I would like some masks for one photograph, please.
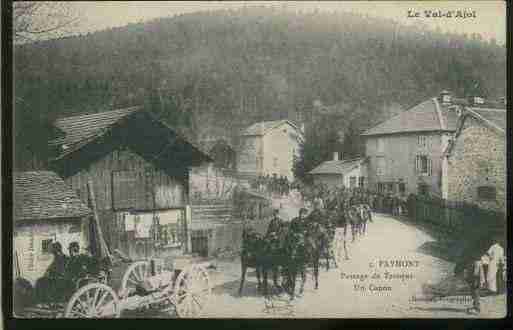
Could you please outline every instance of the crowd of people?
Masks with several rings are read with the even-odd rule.
[[[268,174],[266,175],[261,175],[254,179],[251,183],[251,187],[256,190],[262,192],[269,193],[275,195],[284,196],[289,194],[291,188],[291,183],[287,177],[283,175],[279,176],[275,173],[272,176]]]
[[[380,193],[359,187],[347,188],[343,186],[335,187],[331,187],[321,184],[315,184],[310,186],[300,185],[299,191],[300,191],[304,201],[308,204],[313,202],[316,197],[322,200],[325,205],[336,200],[346,200],[350,205],[359,204],[366,204],[370,206],[374,212],[393,214],[395,216],[407,214],[408,199],[404,196],[387,193]]]

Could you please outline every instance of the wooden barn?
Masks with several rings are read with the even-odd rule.
[[[49,143],[55,154],[50,162],[51,166],[79,196],[85,202],[88,198],[87,182],[91,181],[96,199],[96,207],[105,239],[111,251],[118,250],[135,259],[147,258],[155,256],[162,257],[181,255],[191,251],[189,192],[188,176],[190,168],[211,161],[209,157],[152,114],[139,107],[63,118],[56,121],[55,126],[62,132],[61,136]]]
[[[65,183],[56,173],[48,171],[32,171],[28,172],[19,172],[14,175],[14,251],[13,257],[15,277],[23,277],[34,284],[37,279],[43,276],[53,259],[50,249],[52,243],[59,242],[63,248],[63,252],[67,253],[67,248],[71,242],[78,242],[81,248],[86,249],[89,245],[89,218],[92,212]]]

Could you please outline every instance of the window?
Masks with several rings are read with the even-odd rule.
[[[356,176],[351,176],[350,179],[350,188],[352,188],[356,187]]]
[[[406,189],[406,186],[404,182],[400,182],[398,185],[399,192],[402,194],[404,194]]]
[[[380,182],[380,183],[377,184],[377,189],[379,193],[384,193],[384,184]]]
[[[387,186],[387,190],[388,192],[393,193],[394,191],[394,183],[388,183]]]
[[[431,160],[428,156],[424,155],[417,155],[416,158],[415,168],[417,173],[423,175],[432,175],[432,167]]]
[[[376,175],[381,176],[385,174],[386,161],[384,157],[377,157],[376,160]]]
[[[418,146],[422,148],[425,148],[427,145],[427,136],[419,135],[418,138]]]
[[[274,167],[278,167],[278,158],[276,157],[274,157],[273,161],[273,165]]]
[[[383,153],[385,148],[384,145],[384,139],[382,138],[378,138],[377,141],[377,152],[379,153]]]
[[[478,198],[482,200],[495,200],[496,198],[496,188],[491,186],[481,186],[477,188],[477,190]]]
[[[358,182],[358,186],[361,188],[365,187],[364,186],[364,182],[365,178],[362,176],[360,176]]]
[[[53,239],[46,239],[42,240],[42,253],[50,254],[51,252],[51,248],[53,241]]]

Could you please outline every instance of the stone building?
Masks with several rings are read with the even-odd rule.
[[[444,154],[444,174],[447,178],[447,185],[444,186],[443,197],[450,200],[463,201],[475,204],[481,207],[506,212],[506,206],[506,120],[506,109],[467,107],[458,121],[457,128],[454,138],[448,146]]]
[[[293,165],[295,156],[299,156],[299,151],[300,145],[304,138],[302,130],[290,121],[286,120],[278,120],[255,123],[244,130],[241,135],[241,141],[240,146],[237,152],[237,171],[243,173],[248,173],[254,175],[271,175],[286,176],[289,180],[293,180]]]
[[[322,163],[309,172],[313,179],[314,184],[322,184],[331,188],[334,187],[339,187],[343,186],[347,188],[353,188],[357,187],[364,188],[366,187],[366,158],[359,158],[340,160],[338,152],[334,152],[333,160],[326,161]]]

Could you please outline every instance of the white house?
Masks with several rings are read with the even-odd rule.
[[[299,151],[300,145],[304,138],[302,130],[290,121],[286,120],[279,120],[277,121],[269,121],[256,123],[250,126],[243,131],[240,136],[241,140],[239,151],[237,154],[237,169],[239,172],[257,175],[272,175],[276,173],[278,176],[285,175],[289,180],[293,180],[293,165],[295,156],[299,156]]]
[[[367,186],[366,181],[367,174],[366,169],[367,158],[359,158],[340,160],[338,152],[334,152],[333,160],[325,161],[308,173],[313,177],[314,184],[323,184],[332,187],[339,187],[343,186],[347,188],[352,188],[359,187],[363,188]]]
[[[14,245],[13,266],[16,276],[23,277],[34,284],[37,279],[43,276],[53,259],[50,249],[52,243],[59,242],[63,248],[63,252],[67,254],[67,248],[71,242],[77,241],[81,248],[87,248],[89,240],[88,235],[88,217],[92,212],[65,183],[56,173],[48,171],[15,172],[14,185]]]

